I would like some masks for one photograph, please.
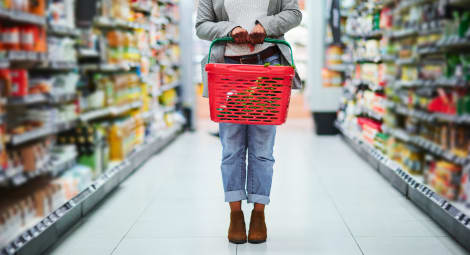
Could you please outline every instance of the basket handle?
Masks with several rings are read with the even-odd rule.
[[[287,41],[278,39],[269,38],[265,38],[264,41],[264,42],[277,44],[282,44],[288,46],[291,52],[291,55],[292,65],[295,66],[294,62],[293,51],[291,46]],[[211,58],[211,54],[213,46],[218,43],[223,42],[234,42],[234,39],[231,37],[225,37],[216,39],[214,41],[213,40],[210,46],[208,59],[208,63],[210,63]]]

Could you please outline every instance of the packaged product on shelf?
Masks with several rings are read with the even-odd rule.
[[[48,182],[48,180],[40,179],[32,182],[29,185],[10,191],[5,200],[0,201],[0,245],[3,247],[11,240],[19,235],[28,228],[38,223],[38,221],[51,213],[63,204],[66,200],[64,191],[61,185]]]
[[[406,145],[405,147],[406,149],[402,152],[403,164],[405,170],[412,174],[418,174],[418,175],[423,173],[423,166],[424,156],[422,150],[421,151],[418,147],[411,145]]]
[[[48,36],[47,40],[48,48],[48,61],[65,62],[72,62],[72,63],[76,62],[77,58],[75,47],[75,41],[70,38],[63,38]]]
[[[341,87],[343,83],[343,78],[341,73],[336,71],[331,70],[324,68],[322,70],[322,75],[323,87]]]
[[[456,165],[452,163],[445,161],[437,161],[435,167],[431,169],[428,175],[428,182],[438,193],[451,200],[455,200],[458,198],[460,185],[461,182],[462,170],[461,166]]]
[[[119,120],[115,121],[110,128],[109,138],[110,152],[110,159],[118,161],[124,160],[127,156],[135,147],[143,142],[143,135],[142,130],[144,123],[142,119],[136,116],[133,118],[126,118]]]
[[[459,201],[463,202],[468,207],[470,207],[470,167],[468,166],[466,166],[463,170],[461,179],[460,188]]]
[[[18,97],[26,96],[28,93],[28,72],[24,69],[10,69],[9,72],[11,83],[10,93],[9,96]]]
[[[82,165],[75,165],[58,178],[53,181],[62,186],[64,191],[66,200],[70,200],[77,195],[82,191],[92,184],[93,178],[93,171],[90,167]]]
[[[75,21],[74,12],[74,1],[69,1],[63,0],[61,1],[53,1],[48,3],[48,20],[52,25],[71,28],[75,27],[74,19]]]
[[[78,162],[83,165],[90,167],[93,171],[94,178],[98,176],[106,170],[108,161],[107,158],[108,156],[106,146],[102,144],[106,142],[106,125],[94,124],[96,125],[86,125],[77,127],[73,130],[61,133],[58,138],[58,142],[62,145],[73,144],[77,146],[79,155]]]

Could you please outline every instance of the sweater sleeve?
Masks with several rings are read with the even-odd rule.
[[[228,21],[218,21],[214,11],[212,0],[199,0],[197,17],[196,22],[196,34],[200,39],[212,41],[218,38],[224,37],[229,35],[233,29],[239,26],[238,24]]]
[[[286,32],[300,24],[302,19],[302,14],[299,8],[297,0],[281,0],[281,12],[272,16],[268,16],[258,19],[257,22],[261,24],[265,29],[268,37],[278,37],[284,35]]]

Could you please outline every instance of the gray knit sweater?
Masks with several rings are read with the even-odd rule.
[[[269,0],[225,0],[224,5],[225,5],[225,9],[229,17],[229,21],[238,24],[249,32],[251,32],[255,25],[257,20],[267,16],[268,8],[269,4]],[[228,43],[226,49],[225,56],[241,56],[255,54],[260,52],[273,45],[267,43],[256,45],[255,44],[254,49],[251,45],[245,44],[236,44]]]

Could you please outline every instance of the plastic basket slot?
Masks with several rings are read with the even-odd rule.
[[[242,112],[236,112],[234,114],[241,115],[245,115],[248,113]]]
[[[229,115],[226,117],[234,118],[238,118],[238,116],[234,115]]]
[[[277,81],[267,80],[268,81],[263,81],[266,83],[279,83]]]
[[[256,92],[263,93],[268,93],[270,92],[264,89],[263,90],[259,90]]]
[[[258,113],[253,113],[255,112],[251,113],[251,115],[256,116],[260,116],[262,114]]]
[[[229,81],[231,79],[225,78],[221,78],[222,81]]]
[[[263,115],[268,116],[275,116],[275,114],[272,114],[268,113],[270,114],[267,113]]]
[[[272,80],[284,80],[284,78],[272,78]]]
[[[267,77],[258,77],[258,80],[268,80],[271,78]]]
[[[232,106],[235,108],[243,109],[247,107],[245,107],[240,105]]]
[[[272,93],[276,93],[277,94],[282,93],[282,91],[272,91]],[[273,96],[275,96],[274,94]]]
[[[254,110],[249,109],[245,109],[241,111],[248,112],[253,112]]]
[[[275,113],[279,113],[281,111],[276,111],[278,110],[274,111],[274,110],[270,112]]]
[[[224,112],[226,111],[222,112],[222,111],[218,113],[225,114],[231,114],[231,112]]]
[[[259,109],[262,107],[256,106],[251,106],[247,108],[254,109]]]
[[[246,116],[242,116],[240,117],[247,119],[251,119],[255,117],[248,115]]]
[[[266,119],[267,121],[268,117],[264,117],[260,116],[262,117],[258,117],[256,118],[265,120]]]

